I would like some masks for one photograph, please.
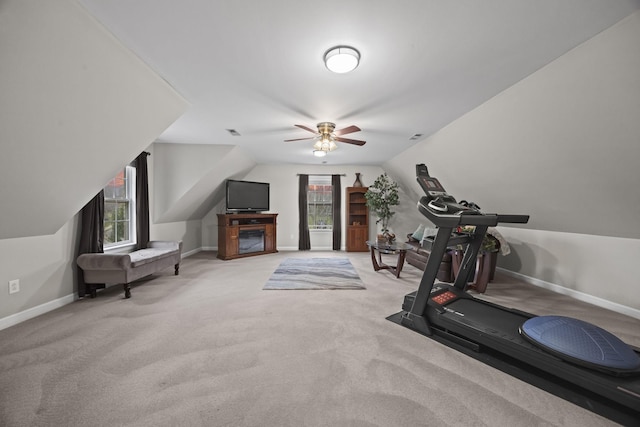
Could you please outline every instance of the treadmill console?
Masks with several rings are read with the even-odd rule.
[[[431,298],[434,302],[442,306],[443,306],[459,297],[456,294],[449,290],[446,291],[441,293]]]
[[[417,164],[416,167],[416,174],[418,183],[419,183],[426,195],[433,199],[440,197],[451,198],[455,203],[455,199],[451,196],[447,194],[444,188],[436,178],[429,176],[428,170],[425,164]]]
[[[457,203],[455,198],[447,193],[445,189],[437,179],[429,175],[426,165],[419,163],[416,167],[417,180],[426,195],[426,200],[420,200],[425,203],[427,208],[437,214],[452,214],[456,215],[465,214],[478,214],[481,212],[474,207]]]

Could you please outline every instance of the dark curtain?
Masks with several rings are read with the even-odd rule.
[[[340,175],[334,174],[332,177],[332,200],[333,210],[332,214],[333,230],[333,250],[340,250],[341,242],[341,188]]]
[[[136,231],[137,249],[142,249],[146,248],[150,239],[149,222],[149,193],[147,161],[147,157],[150,153],[146,152],[142,152],[133,162],[136,169]]]
[[[300,174],[299,177],[299,250],[311,250],[310,240],[310,236],[308,222],[307,194],[308,188],[309,176]]]
[[[78,256],[85,253],[103,253],[104,219],[104,190],[101,190],[91,201],[84,206],[81,212],[81,220],[80,241],[79,245]],[[90,284],[90,290],[84,280],[82,269],[78,267],[78,296],[83,297],[93,289],[105,287],[104,285]]]

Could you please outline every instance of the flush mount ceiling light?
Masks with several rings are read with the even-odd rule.
[[[346,73],[352,71],[358,66],[360,58],[360,53],[354,48],[347,46],[337,46],[328,50],[324,55],[324,61],[327,68],[331,71],[337,73]]]

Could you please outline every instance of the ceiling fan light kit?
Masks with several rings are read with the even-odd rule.
[[[284,142],[290,142],[313,139],[316,140],[313,147],[313,154],[317,157],[323,157],[329,152],[337,149],[336,141],[360,146],[364,145],[366,141],[344,138],[340,136],[362,130],[358,127],[353,125],[336,131],[335,128],[335,124],[330,122],[322,122],[317,124],[317,132],[307,126],[301,125],[294,125],[299,128],[315,134],[313,137],[290,139]]]
[[[359,51],[354,48],[347,46],[337,46],[328,50],[324,55],[324,61],[327,68],[332,72],[341,74],[349,72],[353,70],[359,65],[360,55]]]
[[[314,156],[319,157],[324,157],[328,152],[333,151],[338,147],[333,140],[330,134],[323,134],[319,140],[313,146],[314,150],[313,152]]]

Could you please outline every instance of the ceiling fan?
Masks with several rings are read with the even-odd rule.
[[[342,137],[341,135],[357,132],[361,130],[359,127],[353,125],[339,130],[335,130],[335,124],[330,122],[322,122],[317,124],[317,131],[303,125],[294,125],[297,127],[315,134],[314,136],[310,137],[285,140],[285,142],[291,142],[305,140],[317,139],[317,141],[314,145],[314,155],[321,157],[327,154],[327,152],[335,150],[337,148],[336,141],[360,146],[364,145],[366,141],[347,138]]]

